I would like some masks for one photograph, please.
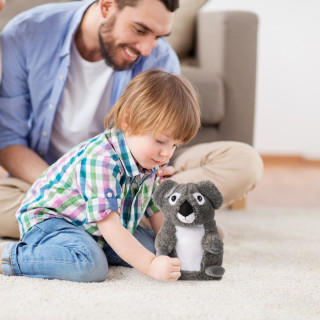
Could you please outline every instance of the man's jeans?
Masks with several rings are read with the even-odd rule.
[[[27,232],[22,241],[17,243],[11,242],[7,245],[3,252],[1,261],[4,275],[10,275],[25,276],[37,278],[56,279],[66,280],[80,282],[97,282],[106,280],[108,272],[108,265],[130,266],[117,255],[107,243],[102,249],[94,239],[86,232],[63,219],[57,218],[53,218],[36,225]],[[150,251],[155,253],[154,244],[154,234],[152,230],[138,226],[133,236],[145,247]]]

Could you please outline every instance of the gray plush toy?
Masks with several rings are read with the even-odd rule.
[[[223,200],[222,195],[211,181],[202,181],[197,184],[192,183],[180,184],[171,180],[164,180],[157,188],[153,196],[154,202],[162,211],[164,215],[164,223],[157,236],[155,242],[155,246],[157,255],[167,255],[171,257],[178,257],[181,261],[181,280],[221,280],[225,270],[222,266],[223,254],[223,244],[218,233],[215,220],[214,221],[215,212],[222,204]]]

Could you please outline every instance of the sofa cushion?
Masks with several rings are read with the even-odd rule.
[[[180,6],[175,15],[175,19],[173,24],[172,31],[171,35],[167,39],[180,58],[186,57],[192,50],[194,45],[195,30],[195,26],[196,16],[199,9],[207,0],[180,0]]]
[[[201,106],[201,122],[202,126],[208,126],[217,125],[224,119],[225,113],[225,92],[223,80],[217,75],[213,75],[212,73],[208,72],[197,67],[182,65],[181,70],[182,75],[189,79],[192,83],[197,89],[199,94]]]

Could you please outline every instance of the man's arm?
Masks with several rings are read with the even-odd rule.
[[[24,146],[20,145],[12,145],[0,150],[0,163],[2,167],[6,170],[14,177],[18,178],[31,184],[48,168],[48,164],[32,150]]]
[[[27,78],[28,77],[25,64],[25,60],[22,47],[23,42],[18,31],[22,28],[15,28],[12,22],[6,26],[1,35],[2,55],[2,60],[6,62],[3,65],[2,78],[0,89],[0,164],[8,171],[11,176],[19,178],[29,183],[33,183],[38,176],[42,173],[47,166],[43,160],[30,149],[27,148],[28,143],[26,138],[29,134],[29,130],[28,122],[30,118],[31,107],[30,106],[30,97]]]
[[[133,237],[128,230],[121,225],[119,216],[117,212],[112,212],[104,219],[98,222],[97,223],[99,229],[104,238],[107,242],[120,257],[129,264],[142,273],[158,280],[171,281],[177,280],[180,276],[180,261],[176,258],[172,258],[165,256],[161,256],[157,257],[140,244],[138,240]]]
[[[8,171],[10,175],[31,184],[38,178],[49,165],[37,154],[33,150],[28,148],[28,143],[27,138],[30,134],[30,129],[29,125],[31,110],[31,100],[28,82],[28,71],[26,65],[26,58],[25,53],[26,49],[23,44],[28,41],[23,41],[24,33],[19,31],[26,29],[18,26],[17,22],[11,22],[6,26],[1,35],[2,45],[2,57],[6,64],[3,64],[2,81],[0,87],[0,164]]]

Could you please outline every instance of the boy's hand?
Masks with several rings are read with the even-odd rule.
[[[167,256],[156,256],[152,261],[149,267],[148,274],[151,277],[158,280],[167,281],[174,281],[178,279],[181,275],[180,268],[181,270],[181,263],[179,259],[177,258],[171,258]]]
[[[173,166],[164,166],[166,167],[161,167],[157,172],[157,176],[160,177],[160,183],[164,180],[171,177],[174,173],[175,171]]]

